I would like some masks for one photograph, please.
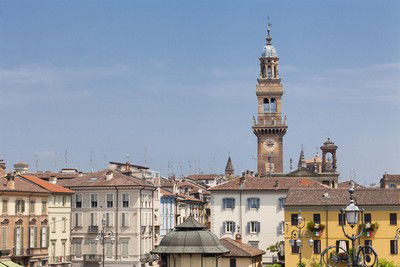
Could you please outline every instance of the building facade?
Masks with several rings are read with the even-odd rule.
[[[1,229],[0,236],[0,258],[9,258],[14,262],[24,266],[35,267],[48,265],[49,226],[48,219],[48,203],[50,192],[38,185],[20,176],[9,173],[6,177],[0,177],[0,225]]]
[[[246,175],[242,177],[234,179],[226,183],[210,188],[211,196],[211,231],[216,234],[219,238],[234,238],[238,234],[242,237],[242,242],[257,248],[264,250],[271,245],[284,240],[284,204],[287,193],[290,188],[325,188],[325,186],[316,181],[300,178],[262,178]],[[263,263],[270,263],[277,261],[276,254],[268,252],[262,256]]]
[[[71,214],[71,198],[74,192],[73,191],[56,184],[56,180],[52,180],[51,184],[37,177],[29,175],[20,175],[24,178],[38,185],[47,190],[51,193],[48,199],[48,220],[49,232],[48,253],[49,259],[48,264],[52,266],[71,266],[70,254],[71,241],[70,236]]]
[[[105,223],[104,227],[108,234],[105,240],[105,261],[108,266],[132,266],[139,267],[151,265],[154,260],[149,253],[159,241],[158,229],[159,223],[159,211],[155,209],[155,203],[158,198],[157,189],[153,184],[143,179],[136,178],[116,170],[105,169],[101,171],[62,181],[63,185],[75,191],[72,201],[72,214],[71,237],[72,242],[73,266],[97,266],[102,260],[102,245],[99,241],[99,234],[103,227],[102,222],[104,218]]]
[[[390,189],[396,188],[400,188],[400,174],[387,174],[385,173],[381,179],[380,182],[380,187],[383,188],[392,188]]]
[[[299,262],[301,252],[302,262],[308,264],[315,262],[319,263],[321,252],[329,246],[333,246],[338,245],[345,250],[349,252],[351,248],[351,243],[344,235],[342,231],[340,209],[346,207],[349,203],[349,194],[347,189],[308,189],[298,190],[294,189],[289,191],[286,201],[285,208],[285,262],[286,266],[296,266]],[[364,220],[366,229],[361,239],[357,241],[357,245],[370,245],[375,249],[380,259],[386,259],[395,262],[396,266],[400,264],[400,258],[398,248],[399,242],[396,238],[396,231],[399,227],[400,205],[400,190],[376,189],[359,188],[355,190],[354,195],[358,206],[364,209]],[[302,231],[302,247],[298,247],[292,239],[292,231],[297,232],[299,209],[304,220]],[[350,226],[345,225],[346,231],[351,234],[356,234],[361,229],[356,226],[353,230]],[[313,239],[312,247],[308,245],[310,239]],[[343,261],[344,267],[346,258],[339,257]]]

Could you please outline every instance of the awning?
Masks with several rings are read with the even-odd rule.
[[[9,260],[5,261],[1,261],[0,263],[0,267],[22,267],[24,266],[15,263]]]

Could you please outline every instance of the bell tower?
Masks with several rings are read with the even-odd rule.
[[[275,48],[272,44],[271,25],[268,20],[268,25],[266,43],[263,53],[259,59],[260,63],[260,72],[256,87],[256,94],[258,101],[258,114],[257,119],[253,117],[253,131],[257,138],[258,142],[258,173],[259,177],[266,176],[271,173],[283,173],[283,136],[287,133],[286,117],[282,118],[282,106],[281,99],[283,95],[283,88],[279,74],[279,58]]]

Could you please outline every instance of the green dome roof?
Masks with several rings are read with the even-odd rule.
[[[216,235],[205,229],[206,227],[198,222],[191,216],[181,224],[175,227],[175,230],[172,231],[165,236],[157,247],[151,251],[151,253],[162,254],[224,254],[230,251],[222,245]]]

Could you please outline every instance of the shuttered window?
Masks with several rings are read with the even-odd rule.
[[[76,194],[75,197],[75,207],[78,208],[82,208],[82,194]]]
[[[313,245],[313,253],[316,254],[320,254],[321,252],[321,240],[314,240]]]
[[[7,226],[2,226],[1,239],[1,247],[2,249],[6,249],[7,247]]]
[[[122,221],[121,219],[122,227],[129,227],[129,214],[128,212],[124,212],[120,215],[122,215]]]
[[[122,258],[128,258],[129,256],[129,240],[124,240],[121,242],[122,248]]]
[[[247,205],[249,209],[259,209],[260,205],[260,199],[258,198],[248,198],[247,201]]]
[[[252,221],[248,223],[247,228],[248,226],[248,231],[246,232],[251,233],[259,233],[260,231],[260,222],[254,221]]]
[[[106,202],[107,208],[113,208],[113,201],[114,195],[112,193],[108,193],[110,194],[107,194],[106,198],[107,198]]]
[[[223,208],[226,209],[234,209],[235,207],[235,199],[233,198],[224,198],[223,201]]]
[[[390,240],[390,254],[398,254],[398,240]]]
[[[224,231],[226,233],[231,233],[235,232],[235,222],[231,221],[225,221],[223,225]]]
[[[129,199],[130,198],[129,193],[123,193],[122,196],[122,207],[124,208],[128,208],[130,203],[128,202],[130,202]]]

